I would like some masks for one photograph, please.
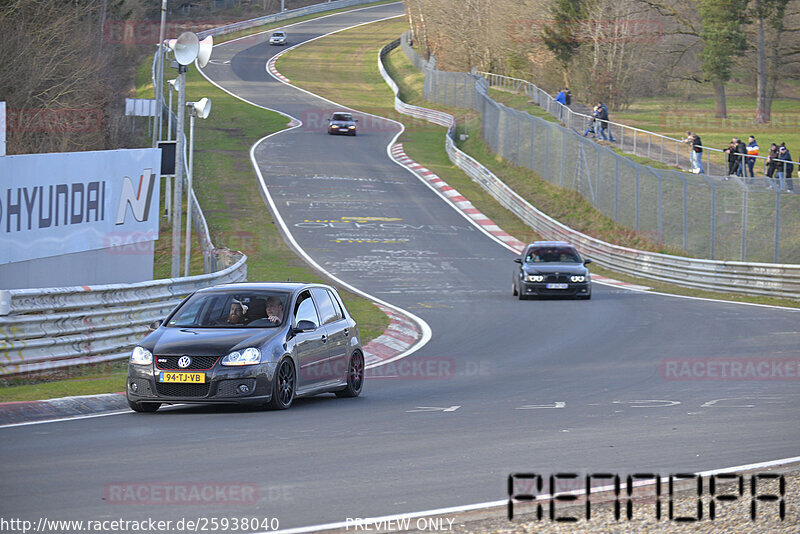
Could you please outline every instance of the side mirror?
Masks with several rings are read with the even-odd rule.
[[[593,262],[592,261],[591,259],[585,259],[583,263],[585,265],[587,265]]]
[[[306,332],[315,330],[317,327],[312,321],[304,320],[300,320],[297,324],[293,329],[294,333]]]
[[[153,331],[157,329],[163,324],[164,320],[163,319],[159,319],[150,323],[148,327],[150,331]]]
[[[358,122],[358,119],[355,119],[354,122]]]
[[[521,264],[522,264],[522,259],[520,258],[514,258],[514,263]]]

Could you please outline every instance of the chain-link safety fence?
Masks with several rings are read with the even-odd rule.
[[[422,59],[410,42],[408,31],[401,38],[401,48],[412,63],[425,74],[424,97],[433,103],[471,109],[481,113],[481,137],[492,151],[514,164],[531,169],[544,179],[559,186],[576,190],[602,213],[617,222],[649,236],[655,241],[684,251],[687,255],[700,258],[761,262],[800,263],[800,195],[783,193],[766,187],[770,184],[763,178],[724,177],[690,173],[639,164],[605,146],[582,136],[578,131],[506,106],[489,97],[489,82],[477,74],[439,71],[434,61]]]

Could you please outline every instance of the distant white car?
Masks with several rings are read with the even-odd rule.
[[[269,45],[285,45],[287,37],[285,31],[276,31],[272,33],[269,39]]]

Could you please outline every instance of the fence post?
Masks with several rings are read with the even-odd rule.
[[[639,181],[639,168],[637,164],[635,167],[635,229],[638,233],[639,229],[639,202],[640,198]]]
[[[534,161],[535,155],[534,157],[535,137],[535,118],[531,117],[530,119],[531,131],[530,157],[530,163],[529,168],[534,171]]]
[[[742,221],[742,231],[741,254],[741,261],[744,262],[746,261],[746,247],[747,225],[747,211],[748,191],[745,186],[743,189],[743,198]]]
[[[599,190],[600,160],[600,154],[601,154],[599,146],[595,146],[596,156],[596,170],[595,179],[596,183],[595,188],[595,208],[599,207],[598,206],[599,198]]]
[[[780,217],[781,193],[780,188],[776,193],[776,205],[775,228],[774,258],[774,263],[778,263],[779,259],[779,251],[780,229]]]
[[[563,130],[560,131],[562,140],[561,147],[561,178],[560,176],[561,187],[565,186],[564,185],[565,175],[566,153],[566,137]]]
[[[614,219],[616,223],[618,220],[618,215],[619,193],[619,157],[614,153],[615,174],[614,199]]]
[[[515,112],[515,119],[517,123],[517,146],[515,164],[520,167],[520,156],[521,134],[521,116],[519,112]]]
[[[637,130],[634,130],[633,147],[633,154],[636,155],[637,141]]]
[[[715,248],[716,226],[716,185],[712,183],[712,190],[711,223],[711,242],[710,259],[715,259]]]
[[[549,178],[549,169],[548,165],[549,161],[550,136],[550,125],[545,125],[545,150],[544,173],[544,177],[549,181],[548,176]]]

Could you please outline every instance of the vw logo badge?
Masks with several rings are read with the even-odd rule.
[[[190,365],[192,361],[190,357],[188,356],[182,356],[178,361],[178,366],[181,368],[186,368]]]

